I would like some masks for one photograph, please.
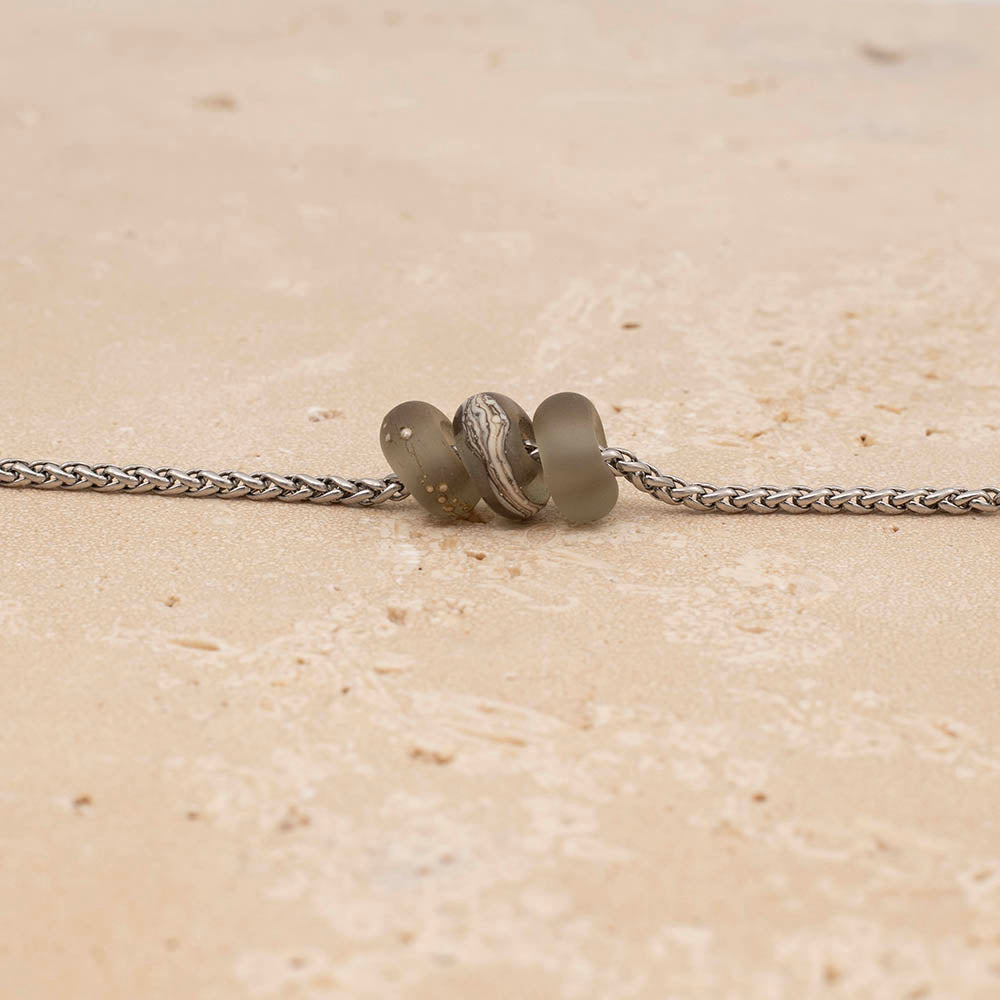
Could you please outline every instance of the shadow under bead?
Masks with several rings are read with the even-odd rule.
[[[548,501],[549,493],[541,468],[527,452],[524,440],[532,440],[532,423],[526,412],[513,400],[499,393],[480,392],[470,397],[459,408],[452,422],[457,452],[487,504],[498,513],[513,520],[526,520],[538,512]]]
[[[456,452],[451,423],[444,413],[429,403],[418,401],[408,401],[395,406],[383,419],[380,432],[380,442],[383,454],[393,470],[411,494],[424,508],[437,517],[467,519],[481,498],[481,494]]]
[[[533,418],[534,436],[545,478],[556,506],[567,520],[577,523],[588,523],[603,517],[615,506],[619,495],[618,482],[601,454],[607,443],[601,418],[592,402],[585,396],[571,391],[551,395],[539,405]]]

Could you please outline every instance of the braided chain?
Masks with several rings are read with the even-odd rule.
[[[963,488],[918,489],[825,486],[817,488],[802,486],[781,487],[770,485],[751,487],[733,485],[723,486],[688,482],[660,472],[657,468],[639,459],[630,451],[618,448],[605,448],[601,454],[615,474],[623,477],[636,488],[667,504],[704,512],[715,511],[726,513],[785,513],[920,514],[944,513],[957,515],[973,512],[994,513],[1000,510],[1000,489],[992,487],[971,490]]]
[[[409,493],[393,473],[380,478],[356,478],[333,475],[313,476],[299,474],[283,476],[270,473],[215,472],[204,470],[184,471],[172,468],[155,469],[142,466],[89,465],[82,463],[27,462],[16,460],[1,460],[0,465],[0,486],[69,491],[90,490],[103,493],[178,495],[232,499],[272,500],[367,507],[404,499]]]
[[[76,463],[32,462],[10,459],[0,461],[0,487],[138,494],[178,495],[368,507],[404,500],[409,494],[402,482],[392,473],[379,478],[367,478],[208,471]],[[995,513],[1000,509],[1000,488],[902,488],[774,486],[717,486],[686,481],[665,473],[623,448],[605,448],[601,454],[613,472],[639,490],[664,503],[703,512],[744,513],[772,513],[933,514]],[[528,452],[537,458],[537,450],[529,441]]]

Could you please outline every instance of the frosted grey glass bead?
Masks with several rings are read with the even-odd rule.
[[[394,407],[383,419],[380,432],[380,443],[385,457],[392,469],[419,503],[435,516],[464,519],[469,517],[480,498],[480,493],[455,450],[451,424],[445,414],[429,403],[418,401],[407,401]]]
[[[571,522],[584,523],[598,520],[613,508],[618,498],[618,482],[600,453],[607,443],[602,421],[595,407],[587,397],[574,392],[562,392],[549,397],[540,404],[533,417],[534,436],[545,478],[554,502],[563,516]]]
[[[462,404],[454,416],[453,429],[458,453],[487,504],[501,515],[518,521],[530,518],[544,506],[550,496],[540,466],[526,452],[524,441],[532,436],[532,423],[526,412],[515,402],[502,394],[484,392],[473,395]]]

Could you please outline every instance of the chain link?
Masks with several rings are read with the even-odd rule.
[[[626,449],[606,448],[602,453],[605,460],[615,474],[624,478],[636,488],[667,504],[704,512],[715,511],[726,513],[797,513],[905,514],[965,514],[973,512],[994,513],[1000,510],[1000,489],[992,487],[978,489],[925,487],[917,489],[825,486],[821,487],[763,485],[754,487],[734,485],[724,486],[688,482],[664,473]]]
[[[409,495],[401,481],[392,473],[377,479],[336,476],[280,475],[269,473],[215,472],[204,470],[184,471],[173,468],[153,468],[141,466],[90,465],[82,463],[29,462],[3,459],[0,463],[0,486],[53,490],[90,491],[109,493],[176,495],[230,499],[273,500],[347,506],[373,507],[388,501],[400,501]]]
[[[404,500],[409,494],[401,481],[392,473],[376,478],[206,471],[77,463],[31,462],[9,459],[0,461],[0,487],[138,494],[178,495],[368,507]],[[763,485],[754,487],[692,483],[664,473],[625,448],[605,448],[601,454],[613,472],[639,490],[664,503],[702,512],[757,513],[947,514],[990,513],[1000,511],[1000,488],[887,488],[824,486],[820,487]],[[528,453],[537,458],[537,449],[528,441]]]

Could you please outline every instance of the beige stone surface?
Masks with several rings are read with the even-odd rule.
[[[980,998],[1000,997],[1000,665],[997,600],[999,524],[987,518],[713,517],[669,510],[628,488],[607,522],[573,529],[548,512],[532,524],[435,525],[412,503],[374,512],[190,500],[0,491],[0,994],[5,1000],[143,998],[754,1000]],[[449,411],[474,390],[497,388],[532,409],[547,393],[575,388],[598,402],[610,439],[683,476],[706,481],[977,485],[996,483],[1000,438],[1000,5],[915,2],[325,2],[2,2],[0,16],[0,442],[8,456],[278,471],[380,473],[379,419],[398,400],[422,397]]]

